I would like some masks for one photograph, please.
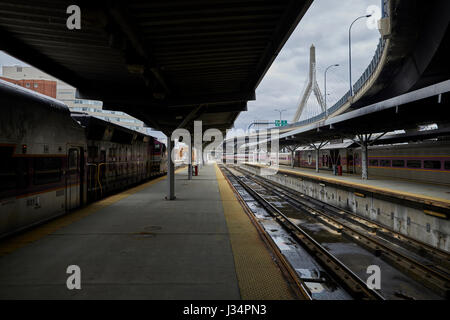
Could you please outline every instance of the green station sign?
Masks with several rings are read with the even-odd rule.
[[[287,120],[275,120],[275,126],[277,127],[286,126],[287,124]]]

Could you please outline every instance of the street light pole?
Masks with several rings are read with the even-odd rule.
[[[332,68],[330,67],[336,67],[340,65],[338,64],[334,64],[329,66],[325,69],[324,76],[324,97],[325,111],[325,115],[327,119],[328,117],[327,99],[326,81],[327,78],[326,77],[328,69]]]
[[[352,76],[351,67],[351,29],[354,23],[358,20],[362,18],[367,18],[373,16],[370,14],[368,15],[366,15],[360,16],[354,20],[351,24],[349,28],[349,68],[349,76],[350,92],[350,96],[353,96]]]
[[[287,111],[287,109],[276,109],[273,111],[276,111],[280,113],[280,124],[281,126],[282,112]]]

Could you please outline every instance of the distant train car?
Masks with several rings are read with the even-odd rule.
[[[369,148],[368,161],[369,159],[369,174],[389,177],[407,179],[426,182],[445,184],[450,184],[450,142],[446,141],[437,141],[435,142],[399,144],[394,146],[374,146]],[[361,153],[360,149],[354,150],[355,168],[355,173],[361,174]]]
[[[167,161],[166,154],[165,145],[152,137],[97,118],[86,114],[73,113],[72,118],[76,120],[85,130],[87,142],[87,158],[86,163],[88,200],[91,201],[102,197],[107,194],[120,190],[148,179],[153,176],[160,175],[167,172],[163,163]]]
[[[368,148],[368,161],[369,175],[413,180],[417,181],[444,184],[450,184],[450,142],[446,141],[435,141],[431,142],[413,143],[392,145],[372,146]],[[342,166],[343,172],[348,173],[361,174],[361,150],[354,142],[345,142],[337,145],[329,145],[319,151],[319,168],[322,170],[332,170],[333,164]],[[307,147],[296,151],[294,165],[298,167],[315,168],[315,151],[311,148]]]
[[[369,146],[368,157],[369,176],[389,177],[433,183],[446,184],[450,185],[450,141],[434,141],[430,142],[375,146]],[[361,175],[361,148],[352,141],[343,141],[339,143],[325,145],[319,152],[318,164],[319,170],[332,170],[333,165],[341,166],[342,172]],[[316,169],[316,151],[310,146],[298,148],[294,156],[294,166],[298,167]],[[222,158],[231,162],[235,159],[240,162],[247,161],[256,161],[256,154],[245,155],[241,154],[226,154]],[[268,154],[262,151],[259,155],[259,163],[266,164],[275,164],[277,153]],[[278,160],[280,165],[291,165],[291,153],[278,153]]]
[[[282,165],[291,165],[291,154],[289,153],[279,153],[279,164]]]
[[[12,84],[0,80],[1,115],[0,120],[0,237],[4,236],[65,213],[112,192],[122,189],[143,181],[153,176],[167,173],[167,154],[165,146],[154,138],[86,115],[71,115],[67,106],[59,101]]]

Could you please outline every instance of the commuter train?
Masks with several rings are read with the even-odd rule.
[[[368,162],[369,176],[377,176],[412,180],[422,182],[450,185],[450,141],[436,141],[427,142],[373,146],[369,147],[368,156]],[[332,170],[333,164],[342,167],[342,172],[350,174],[361,174],[361,149],[353,141],[336,144],[328,144],[319,151],[319,170]],[[294,154],[294,167],[316,168],[316,157],[315,150],[310,147],[301,147]],[[259,163],[275,163],[276,154],[259,153]],[[291,153],[278,153],[280,165],[291,165]],[[241,162],[248,161],[256,161],[256,155],[237,154],[236,159]],[[229,154],[222,159],[233,162],[234,156]]]
[[[167,172],[167,154],[165,145],[153,137],[80,113],[71,115],[68,107],[60,101],[0,80],[1,115],[0,120],[0,237],[4,236],[60,215],[116,191],[121,190]]]

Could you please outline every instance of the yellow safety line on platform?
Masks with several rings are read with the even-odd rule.
[[[294,296],[289,287],[279,268],[272,259],[268,249],[260,237],[254,225],[252,224],[219,168],[215,164],[216,175],[231,243],[234,259],[235,267],[239,285],[242,300],[267,300],[272,299],[281,300],[294,299]]]
[[[279,168],[278,171],[282,173],[291,173],[300,176],[309,177],[318,180],[322,180],[326,182],[329,182],[352,187],[356,186],[366,190],[370,192],[373,192],[395,196],[400,198],[413,200],[427,204],[440,206],[446,208],[450,208],[450,200],[442,198],[428,196],[420,194],[407,192],[403,191],[399,191],[383,187],[378,187],[361,183],[348,181],[311,174],[293,170]],[[262,168],[267,166],[256,164],[252,164],[246,163],[246,165],[258,167]]]
[[[164,180],[167,176],[163,176],[129,189],[125,191],[105,198],[78,210],[63,215],[23,232],[0,241],[0,256],[3,256],[12,252],[28,244],[38,240],[66,226],[98,211],[148,187],[160,181]],[[186,168],[181,168],[174,171],[177,173]]]

